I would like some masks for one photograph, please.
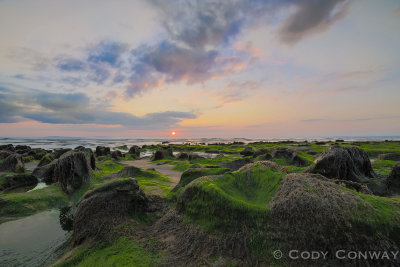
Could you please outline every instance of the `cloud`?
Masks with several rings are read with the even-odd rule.
[[[28,119],[44,123],[57,124],[90,124],[113,125],[120,125],[129,129],[163,129],[172,127],[184,119],[192,119],[198,116],[191,112],[169,111],[154,113],[150,113],[140,117],[134,115],[129,113],[109,111],[107,105],[103,103],[99,104],[91,103],[89,98],[84,94],[80,93],[64,94],[57,94],[34,90],[29,91],[16,91],[11,94],[0,94],[0,123],[10,123]]]
[[[120,62],[120,58],[122,54],[126,51],[127,51],[127,46],[124,44],[118,42],[106,40],[104,40],[89,49],[89,55],[87,59],[88,62],[95,63],[95,64],[102,63],[106,63],[110,65],[111,66],[117,66]]]
[[[347,13],[349,1],[345,0],[326,0],[322,1],[316,0],[296,0],[298,1],[293,1],[296,11],[286,19],[280,31],[280,37],[283,42],[290,43],[295,43],[309,35],[325,31],[332,25],[344,17]]]
[[[57,63],[56,67],[60,70],[63,71],[82,71],[86,69],[86,63],[78,59],[70,58],[62,58],[62,57],[56,59]]]

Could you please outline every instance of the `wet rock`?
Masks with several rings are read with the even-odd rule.
[[[14,153],[6,157],[0,165],[0,171],[19,172],[24,172],[24,164],[21,155]]]
[[[73,192],[84,184],[90,182],[93,174],[92,170],[91,161],[91,154],[84,152],[77,152],[71,151],[66,153],[59,158],[55,164],[54,169],[54,177],[59,183],[63,191],[69,193]]]
[[[152,158],[152,161],[161,160],[167,158],[174,158],[172,151],[172,149],[162,150],[164,149],[158,149],[154,154]]]
[[[254,158],[262,155],[270,153],[269,152],[269,150],[264,148],[260,148],[262,149],[258,149],[254,152],[253,156]]]
[[[111,154],[111,151],[109,147],[99,146],[97,146],[95,152],[96,156],[106,156]]]
[[[6,174],[0,174],[0,192],[5,191],[24,186],[34,185],[38,182],[37,178],[32,175],[28,174],[24,174],[8,173]]]
[[[254,152],[252,147],[247,147],[239,153],[241,154],[239,155],[247,156],[251,156],[255,153]]]
[[[135,146],[133,146],[129,149],[128,154],[130,154],[135,157],[138,158],[140,157],[140,150],[139,146],[133,145]]]
[[[227,168],[231,170],[231,171],[235,171],[239,169],[243,166],[252,162],[252,160],[248,158],[242,158],[244,159],[240,159],[229,162],[223,163],[218,166],[220,166],[224,168]]]
[[[291,164],[300,167],[306,166],[307,164],[305,160],[298,156],[296,151],[292,149],[284,147],[277,147],[279,148],[274,148],[272,151],[272,157],[275,158],[284,158]]]
[[[310,168],[309,172],[321,174],[329,178],[334,178],[344,180],[349,180],[357,182],[368,182],[370,177],[371,178],[375,177],[369,158],[365,151],[357,147],[350,147],[334,146],[321,153],[319,157],[315,161],[314,165]]]
[[[8,144],[6,145],[0,145],[0,150],[11,151],[9,152],[14,152],[15,150],[14,146],[12,144]]]
[[[189,158],[189,154],[185,152],[182,152],[177,155],[177,159],[182,160],[188,160]]]
[[[68,148],[66,149],[55,149],[51,154],[53,159],[57,159],[61,157],[64,154],[72,150]]]
[[[77,205],[76,211],[73,218],[73,230],[72,243],[74,246],[80,244],[85,240],[89,238],[102,241],[104,235],[107,235],[114,226],[133,214],[141,214],[147,210],[149,201],[142,189],[139,186],[136,179],[124,179],[109,182],[96,189],[85,194]]]
[[[400,162],[398,162],[393,168],[387,180],[388,189],[392,192],[400,193]]]
[[[116,150],[111,153],[111,157],[117,160],[119,159],[117,158],[123,157],[122,153],[120,152],[122,151]]]
[[[6,158],[12,154],[13,154],[13,152],[5,150],[1,150],[3,151],[0,151],[0,160],[2,160]]]

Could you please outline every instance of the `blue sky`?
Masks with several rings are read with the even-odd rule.
[[[0,136],[47,136],[168,137],[173,130],[180,137],[279,137],[357,135],[400,135],[400,52],[400,1],[303,0],[165,1],[158,0],[112,1],[12,1],[2,0],[0,4],[0,120]]]

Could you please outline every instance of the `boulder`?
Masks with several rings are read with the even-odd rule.
[[[122,151],[116,150],[114,151],[112,151],[111,156],[113,158],[117,160],[119,159],[117,158],[123,157],[122,153],[120,152]]]
[[[22,154],[29,153],[27,152],[31,151],[31,147],[26,145],[19,145],[15,146],[15,152],[22,155]]]
[[[36,168],[32,174],[40,180],[45,182],[48,184],[59,182],[60,185],[64,192],[70,193],[76,190],[83,184],[89,182],[92,176],[92,170],[96,169],[95,162],[95,158],[93,153],[89,148],[84,151],[70,151],[64,154],[58,159],[53,160],[47,164]]]
[[[368,182],[368,179],[375,177],[369,158],[366,152],[358,147],[342,146],[334,146],[322,152],[308,172],[314,173],[318,173],[329,178],[334,178],[342,180],[349,180],[357,182]]]
[[[91,159],[93,154],[85,152],[79,152],[71,151],[66,153],[59,158],[55,164],[53,177],[55,182],[59,182],[61,187],[64,192],[71,193],[82,186],[84,184],[90,182],[93,174],[92,170]]]
[[[68,148],[64,148],[66,149],[55,149],[51,154],[53,159],[57,159],[61,157],[64,154],[72,150]]]
[[[255,153],[254,152],[252,147],[247,147],[239,153],[241,154],[239,155],[247,156],[251,156]]]
[[[231,171],[235,171],[239,169],[243,166],[252,162],[252,160],[248,158],[242,158],[244,159],[240,159],[224,163],[221,163],[219,166],[230,169]]]
[[[11,154],[6,158],[3,161],[0,165],[0,171],[19,172],[24,172],[24,164],[21,155],[14,153],[12,154]]]
[[[46,165],[52,162],[54,159],[51,154],[52,153],[47,153],[49,154],[44,155],[41,159],[38,165],[38,167],[41,167]]]
[[[152,161],[161,160],[167,158],[174,158],[172,151],[172,149],[165,149],[167,150],[162,149],[158,149],[154,154],[152,158]]]
[[[399,193],[400,191],[400,162],[398,162],[393,168],[388,178],[387,179],[387,183],[389,191]]]
[[[140,148],[137,146],[135,145],[133,146],[129,149],[128,154],[130,154],[135,157],[138,158],[140,157]]]
[[[269,152],[269,150],[264,148],[260,148],[262,149],[258,149],[254,152],[253,156],[254,158],[262,155],[270,153]]]
[[[111,151],[109,147],[99,146],[97,146],[96,149],[95,154],[96,152],[96,156],[106,156],[111,154]]]
[[[182,160],[188,160],[189,158],[189,154],[185,152],[183,152],[179,153],[176,157],[177,159]]]
[[[14,174],[10,174],[6,173],[8,174],[1,174],[0,177],[0,192],[5,191],[24,186],[35,185],[38,181],[36,177],[32,175],[28,174],[18,174],[12,173]]]
[[[73,217],[73,229],[72,244],[75,246],[80,244],[87,239],[103,240],[103,236],[109,233],[114,226],[133,214],[141,214],[147,210],[149,201],[142,189],[139,186],[136,179],[123,179],[121,180],[111,181],[92,191],[87,192],[82,198],[77,205],[76,211]]]
[[[251,171],[253,170],[253,166],[260,165],[264,168],[269,168],[273,170],[273,171],[284,172],[285,172],[285,170],[277,164],[275,162],[269,161],[255,161],[257,162],[247,164],[238,169],[239,173],[241,171]]]
[[[353,193],[343,189],[328,179],[318,174],[303,173],[299,174],[289,174],[284,177],[280,188],[268,205],[270,217],[268,237],[273,244],[284,244],[285,252],[292,249],[312,251],[322,248],[334,256],[337,250],[354,251],[376,251],[398,249],[396,243],[399,239],[396,233],[400,229],[398,225],[393,225],[392,234],[383,229],[375,229],[372,222],[362,219],[366,216],[379,216],[379,211],[364,199]],[[312,266],[319,266],[326,265],[313,260]],[[342,262],[338,265],[334,264],[328,266],[348,266]],[[374,266],[369,264],[361,264],[365,266]],[[398,216],[392,220],[398,220]],[[349,262],[349,266],[355,263]],[[380,234],[375,233],[380,230]]]
[[[297,153],[295,150],[285,147],[280,147],[272,149],[272,157],[275,158],[285,158],[290,164],[301,167],[307,165],[306,161],[297,155]]]
[[[0,160],[2,160],[6,158],[12,154],[13,154],[13,152],[5,150],[1,150],[0,153]]]
[[[14,152],[15,150],[14,146],[12,144],[8,144],[6,145],[0,145],[0,150],[11,151],[9,152]]]

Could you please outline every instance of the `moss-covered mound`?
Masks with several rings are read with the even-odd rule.
[[[198,223],[207,229],[212,230],[216,229],[228,232],[242,230],[245,228],[255,228],[266,223],[267,215],[267,204],[279,188],[283,173],[258,165],[254,165],[252,171],[237,172],[226,174],[222,176],[208,176],[196,179],[186,186],[183,191],[179,194],[177,205],[179,211],[183,211],[189,219]]]
[[[367,195],[344,189],[322,176],[315,174],[290,174],[284,177],[280,188],[268,205],[270,216],[268,236],[269,242],[273,244],[279,244],[283,250],[287,252],[293,249],[310,251],[314,250],[327,251],[332,258],[338,250],[357,251],[397,251],[400,240],[400,214],[400,206],[395,202],[385,198]]]
[[[175,188],[173,190],[174,192],[181,188],[182,188],[194,180],[200,177],[212,175],[218,175],[223,174],[229,171],[229,169],[225,168],[190,168],[183,173],[182,172],[181,178],[179,182]]]
[[[32,175],[21,173],[23,174],[11,173],[1,173],[0,176],[0,192],[4,191],[9,190],[23,186],[34,185],[38,183],[38,181],[36,177]]]

